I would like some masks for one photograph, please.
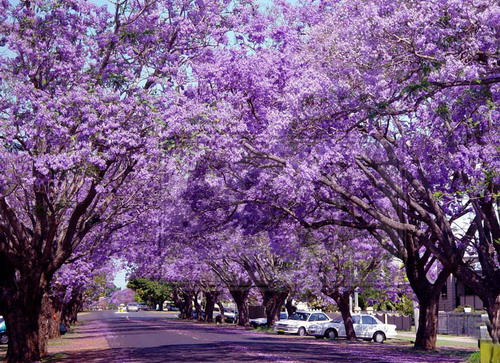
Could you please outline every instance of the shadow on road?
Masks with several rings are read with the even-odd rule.
[[[218,343],[204,344],[172,345],[144,348],[137,348],[111,349],[92,351],[83,351],[58,357],[54,362],[91,362],[95,363],[120,362],[126,363],[133,362],[259,362],[267,361],[272,362],[329,362],[348,363],[352,362],[365,363],[429,363],[453,363],[464,362],[464,358],[432,353],[416,353],[406,348],[397,349],[393,346],[377,346],[372,349],[367,345],[342,343],[336,344],[304,344],[299,341],[295,344],[272,341],[265,342],[260,341],[253,343]]]

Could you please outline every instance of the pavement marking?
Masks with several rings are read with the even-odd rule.
[[[193,336],[192,338],[196,340],[199,340],[199,338]]]

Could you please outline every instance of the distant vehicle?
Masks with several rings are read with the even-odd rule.
[[[126,305],[124,304],[120,304],[118,307],[118,312],[125,312],[127,309]]]
[[[249,321],[251,326],[255,328],[259,326],[263,326],[267,324],[267,318],[263,318],[250,319]],[[279,320],[289,319],[288,318],[288,313],[286,312],[281,312],[279,316]]]
[[[176,303],[170,302],[165,304],[164,305],[164,309],[166,309],[168,311],[177,311],[181,310],[174,304]]]
[[[138,311],[148,311],[149,309],[148,305],[144,303],[138,303],[137,305]]]
[[[372,340],[376,342],[381,343],[387,339],[396,337],[396,325],[383,323],[374,316],[366,314],[357,314],[352,315],[354,330],[357,338],[360,338],[368,341]],[[308,329],[308,334],[320,338],[336,339],[339,337],[346,337],[346,333],[344,323],[342,319],[336,319],[336,320],[329,322],[310,325]]]
[[[235,309],[229,308],[228,309],[224,309],[224,321],[228,323],[237,323],[238,319],[238,313]],[[219,312],[215,317],[215,321],[219,323],[222,321],[220,311]]]
[[[293,334],[297,334],[301,336],[307,335],[308,327],[319,322],[329,322],[330,318],[326,314],[322,313],[314,312],[298,311],[290,316],[288,319],[280,320],[274,324],[274,330],[279,334],[289,333]]]
[[[136,303],[131,303],[127,305],[127,311],[130,312],[135,312],[139,311],[138,304]]]
[[[1,315],[0,317],[0,344],[8,344],[9,339],[8,338],[6,325],[3,317]]]

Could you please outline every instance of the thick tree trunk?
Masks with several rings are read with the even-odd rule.
[[[416,338],[414,348],[424,350],[435,350],[438,321],[439,300],[442,289],[452,272],[444,268],[438,274],[434,282],[430,281],[427,275],[428,269],[432,259],[430,254],[425,258],[426,254],[423,255],[419,252],[421,244],[414,236],[409,236],[405,241],[407,254],[405,262],[405,268],[409,282],[418,300],[420,309],[419,320],[419,325],[416,334]]]
[[[195,307],[196,315],[197,315],[196,318],[197,321],[202,321],[204,320],[202,312],[202,308],[199,302],[198,301],[198,293],[196,293],[193,295],[193,299]]]
[[[43,292],[39,288],[31,289],[24,285],[24,289],[11,297],[10,301],[6,304],[6,308],[3,312],[9,336],[9,343],[5,363],[30,363],[40,361],[43,355],[45,347],[41,345],[40,332],[41,309]]]
[[[191,294],[186,293],[179,288],[174,286],[172,297],[176,306],[181,310],[179,315],[181,319],[192,319],[192,298]]]
[[[278,318],[280,310],[284,303],[288,295],[288,291],[261,290],[263,297],[263,303],[265,308],[267,320],[267,326],[272,327],[275,322]]]
[[[48,346],[49,334],[51,323],[52,308],[49,295],[47,293],[43,295],[41,306],[41,312],[39,322],[39,334],[40,354],[42,358],[48,355]]]
[[[73,324],[78,320],[77,317],[78,312],[81,311],[83,304],[83,293],[78,293],[67,303],[63,305],[61,316],[61,323],[66,326],[66,328]]]
[[[340,311],[342,316],[346,333],[346,340],[356,340],[356,335],[353,324],[349,303],[349,299],[350,293],[345,293],[341,294],[337,293],[331,296],[335,300]]]
[[[214,293],[208,292],[206,293],[205,294],[206,301],[205,310],[205,319],[203,319],[207,322],[213,322],[213,314],[215,303]]]
[[[439,296],[439,292],[432,294],[416,294],[419,301],[419,307],[420,311],[419,316],[419,325],[416,334],[416,338],[414,348],[426,350],[436,350],[436,339],[438,324]]]
[[[156,303],[157,306],[158,304],[158,311],[163,311],[163,308],[164,300],[158,300]],[[156,307],[155,308],[156,310]]]
[[[192,319],[193,313],[193,308],[192,306],[193,302],[192,297],[191,295],[186,293],[182,293],[183,301],[181,309],[181,318],[184,319]]]
[[[243,287],[241,288],[230,289],[229,291],[232,297],[236,304],[238,312],[238,325],[243,326],[249,326],[249,314],[248,299],[250,288],[245,288]]]

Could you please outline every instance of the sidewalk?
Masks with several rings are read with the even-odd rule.
[[[474,337],[468,336],[464,336],[446,335],[438,334],[437,339],[438,343],[442,346],[472,346],[477,347],[478,339]],[[415,340],[416,334],[415,332],[398,331],[396,339],[409,340]]]
[[[64,352],[97,351],[108,349],[110,348],[105,337],[105,334],[107,330],[104,322],[98,320],[86,321],[83,325],[78,325],[74,327],[65,335],[60,338],[49,341],[48,351],[49,355],[48,359],[44,361],[54,362],[65,357]]]

